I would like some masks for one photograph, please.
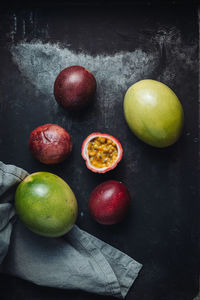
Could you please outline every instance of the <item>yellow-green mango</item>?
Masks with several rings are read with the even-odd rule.
[[[136,82],[127,91],[124,98],[124,110],[125,118],[130,128],[139,139],[152,146],[161,148],[170,146],[176,142],[180,136],[183,127],[184,119],[184,115],[182,106],[178,98],[175,94],[169,87],[162,83],[154,80],[147,79]]]

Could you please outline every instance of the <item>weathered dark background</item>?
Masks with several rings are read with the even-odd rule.
[[[83,5],[63,5],[62,0],[58,6],[45,2],[21,5],[8,5],[0,11],[0,157],[3,162],[17,165],[30,172],[46,170],[57,174],[67,181],[76,194],[79,205],[78,226],[123,251],[145,265],[126,299],[135,300],[190,300],[197,293],[198,285],[200,245],[198,239],[199,229],[198,168],[198,149],[199,145],[198,126],[198,73],[199,69],[198,52],[198,10],[196,5],[190,4],[185,5],[170,3],[161,6],[149,3],[141,5],[119,5],[100,3]],[[185,113],[185,126],[183,134],[178,143],[167,149],[155,149],[139,141],[129,130],[124,120],[122,107],[124,93],[131,84],[143,78],[150,78],[162,81],[171,87],[180,99]],[[71,115],[56,105],[52,91],[53,80],[62,68],[75,63],[87,66],[94,72],[98,83],[97,95],[93,105],[84,111]],[[108,179],[122,180],[129,188],[132,198],[131,211],[126,219],[119,225],[109,227],[97,225],[89,215],[87,203],[89,195],[96,185]],[[69,131],[73,139],[74,147],[71,157],[60,165],[47,167],[34,160],[29,153],[27,144],[30,133],[35,127],[45,123],[57,123]],[[124,159],[115,170],[105,175],[94,174],[86,168],[80,154],[81,145],[84,138],[93,131],[107,132],[118,138],[122,143],[124,150]],[[65,291],[37,286],[19,279],[1,275],[0,280],[0,300],[24,300],[105,299],[107,298],[74,291]]]

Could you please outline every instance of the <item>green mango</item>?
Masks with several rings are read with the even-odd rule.
[[[18,185],[15,196],[15,205],[17,214],[23,223],[32,231],[40,235],[48,237],[58,237],[67,233],[73,226],[76,220],[78,212],[78,205],[74,193],[66,182],[56,175],[48,172],[37,172],[28,176]]]

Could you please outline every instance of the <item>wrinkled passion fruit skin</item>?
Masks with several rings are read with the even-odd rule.
[[[154,80],[142,80],[132,85],[127,91],[124,100],[124,112],[126,120],[130,128],[139,139],[152,146],[160,148],[167,147],[175,143],[179,138],[182,131],[184,120],[184,115],[182,106],[179,100],[173,91],[169,87],[162,83]]]
[[[78,212],[78,206],[75,195],[67,183],[58,176],[48,172],[38,172],[28,175],[18,186],[15,195],[15,206],[17,214],[23,223],[32,231],[40,235],[48,237],[58,237],[67,233],[73,226],[77,218]]]
[[[90,71],[85,68],[81,66],[71,66],[66,68],[60,72],[55,81],[54,86],[54,95],[56,100],[62,107],[66,109],[75,110],[80,109],[88,105],[93,98],[96,91],[96,80],[94,76]]]
[[[113,180],[109,180],[97,186],[93,191],[90,197],[89,202],[89,209],[92,216],[98,223],[106,225],[110,225],[115,224],[121,221],[126,215],[129,208],[130,202],[130,195],[127,188],[123,183]]]
[[[45,164],[56,164],[61,162],[65,160],[72,151],[72,143],[71,138],[69,134],[65,129],[58,125],[54,124],[46,124],[38,127],[31,132],[29,139],[29,149],[34,158],[38,159],[41,162]]]

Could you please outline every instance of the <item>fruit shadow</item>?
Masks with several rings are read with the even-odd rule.
[[[168,160],[176,161],[180,156],[181,149],[183,149],[185,142],[185,136],[184,131],[176,143],[174,143],[174,144],[164,148],[160,148],[154,147],[145,143],[136,137],[128,127],[127,129],[127,138],[136,149],[136,151],[142,153],[140,154],[145,154],[145,156],[149,159],[147,160],[153,163],[157,161],[170,161]]]
[[[69,162],[74,160],[74,155],[73,151],[72,151],[67,158],[63,161],[59,163],[53,164],[46,164],[42,163],[30,155],[30,165],[32,166],[32,170],[29,172],[36,172],[40,171],[49,172],[56,174],[60,174],[64,173],[67,168],[68,168],[69,164]]]
[[[70,109],[66,109],[60,106],[59,107],[59,112],[63,115],[67,117],[65,118],[72,119],[75,121],[83,121],[87,116],[92,114],[97,100],[97,95],[95,95],[91,101],[84,107],[80,109],[74,109],[76,110]]]
[[[127,213],[121,221],[116,224],[108,225],[101,224],[96,222],[92,217],[93,216],[89,215],[89,219],[87,222],[87,227],[90,228],[90,232],[102,240],[115,247],[120,248],[121,248],[122,251],[126,249],[123,249],[124,246],[122,241],[124,240],[124,233],[131,230],[135,216],[134,210],[130,208]],[[130,204],[131,206],[134,204]]]

